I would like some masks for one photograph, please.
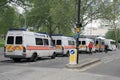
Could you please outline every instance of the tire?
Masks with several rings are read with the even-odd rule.
[[[19,58],[12,58],[14,62],[20,62],[22,60]]]
[[[71,56],[70,55],[69,51],[66,51],[68,52],[64,55],[67,57]]]
[[[31,62],[36,62],[38,58],[37,52],[36,54],[35,52],[29,60]]]
[[[51,57],[51,59],[55,59],[56,55],[55,51]]]

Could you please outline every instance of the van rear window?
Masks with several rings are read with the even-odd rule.
[[[12,36],[8,36],[7,40],[7,44],[14,44],[14,37]]]
[[[23,40],[22,42],[22,36],[17,36],[15,42],[15,44],[22,44]]]
[[[81,41],[79,41],[79,44],[81,44]]]
[[[52,40],[53,44],[54,46],[55,44],[55,40]]]
[[[82,45],[85,45],[87,43],[84,41],[82,41]]]
[[[61,45],[61,40],[57,40],[57,45]]]

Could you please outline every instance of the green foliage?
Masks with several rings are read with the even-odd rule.
[[[73,14],[72,12],[73,10],[71,4],[70,6],[70,1],[54,0],[46,0],[48,1],[43,0],[39,1],[40,0],[35,0],[34,2],[33,0],[34,6],[34,7],[28,15],[27,14],[28,18],[27,16],[28,22],[28,26],[34,27],[35,31],[38,30],[48,32],[50,34],[56,33],[57,34],[62,34],[60,33],[66,34],[64,35],[70,34],[72,33],[71,29],[71,25],[73,21],[74,18],[73,17],[71,14]]]
[[[108,38],[108,39],[113,39],[113,40],[116,40],[116,37],[117,37],[117,41],[120,42],[120,36],[119,36],[120,35],[120,29],[118,29],[115,31],[115,30],[108,31],[105,36],[106,38]],[[117,36],[115,37],[115,36]]]
[[[28,27],[33,27],[34,29],[34,31],[41,32],[47,32],[50,34],[60,34],[69,35],[73,35],[73,33],[72,31],[74,27],[72,26],[76,24],[77,20],[77,12],[78,0],[0,0],[0,27],[2,27],[0,30],[0,34],[5,34],[10,27],[23,27],[25,23],[25,18],[26,16],[27,26]],[[118,18],[118,17],[120,14],[119,8],[120,2],[119,0],[113,0],[113,2],[110,2],[110,0],[81,0],[80,19],[80,21],[84,27],[89,23],[91,22],[91,19],[106,19],[112,22],[119,19]],[[8,5],[8,3],[10,4],[14,3],[14,5],[21,6],[24,10],[25,11],[23,14],[19,14],[15,11],[15,7]]]
[[[0,27],[2,27],[0,30],[1,35],[2,34],[5,34],[9,28],[14,27],[16,27],[16,21],[15,23],[16,15],[14,11],[14,9],[9,6],[5,6],[7,7],[4,7],[3,12],[1,12],[0,17]]]
[[[1,39],[0,40],[0,47],[4,47],[5,40]]]

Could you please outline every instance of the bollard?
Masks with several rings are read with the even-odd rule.
[[[70,64],[75,65],[73,64],[77,64],[77,49],[73,49],[68,52],[70,52],[69,63]]]

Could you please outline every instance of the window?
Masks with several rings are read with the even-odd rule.
[[[96,41],[96,44],[98,44],[98,41]]]
[[[71,41],[68,41],[68,45],[71,45]]]
[[[44,39],[44,45],[49,45],[48,39]]]
[[[104,42],[102,42],[102,45],[104,45]]]
[[[56,46],[57,45],[61,45],[61,40],[57,40]]]
[[[36,38],[36,45],[43,45],[43,40],[40,38]]]
[[[82,45],[85,45],[87,43],[84,41],[82,41]]]
[[[22,44],[22,36],[17,36],[15,42],[15,44]]]
[[[81,42],[81,41],[79,41],[78,43],[80,46]]]
[[[75,41],[72,41],[72,45],[75,45]]]
[[[110,44],[114,44],[115,46],[115,42],[111,41],[110,40]]]
[[[55,44],[55,40],[52,40],[53,44],[54,46]]]
[[[7,44],[14,44],[14,37],[12,36],[8,36],[7,40]]]
[[[74,45],[74,41],[68,41],[68,45]]]

